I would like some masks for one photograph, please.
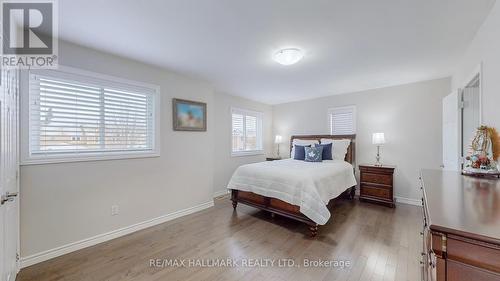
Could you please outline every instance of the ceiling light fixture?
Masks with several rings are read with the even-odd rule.
[[[273,60],[283,65],[291,65],[296,63],[301,60],[304,56],[303,51],[297,48],[285,48],[287,49],[282,49],[276,52],[273,56]]]

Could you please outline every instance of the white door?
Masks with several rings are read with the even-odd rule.
[[[460,159],[461,151],[461,112],[460,107],[461,99],[461,95],[459,91],[457,91],[443,98],[442,107],[443,105],[443,134],[442,138],[443,152],[443,168],[446,170],[459,170],[461,161]]]
[[[19,95],[18,86],[18,72],[14,70],[1,70],[0,100],[0,198],[0,275],[0,281],[11,281],[15,280],[18,269],[18,262],[19,207],[18,190],[19,192],[18,177],[18,170],[19,166],[18,157],[18,99]]]

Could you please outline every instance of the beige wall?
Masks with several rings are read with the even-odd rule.
[[[240,165],[257,162],[264,161],[266,156],[270,155],[273,147],[272,128],[272,106],[260,103],[234,96],[218,92],[215,96],[215,108],[214,112],[215,128],[215,138],[214,177],[214,194],[222,194],[226,189],[227,184],[235,169]],[[264,153],[260,155],[248,156],[231,156],[231,146],[231,107],[234,107],[261,112],[263,113],[263,145]]]
[[[63,65],[147,83],[155,84],[161,86],[161,157],[152,158],[22,166],[21,173],[21,256],[24,257],[117,229],[211,201],[213,192],[214,127],[214,90],[209,84],[126,59],[61,42],[60,47],[60,60]],[[173,132],[172,127],[171,99],[175,97],[207,102],[208,110],[208,132]],[[120,215],[111,216],[111,208],[114,204],[119,205]]]
[[[21,166],[21,256],[26,257],[128,226],[211,201],[214,194],[222,194],[234,170],[240,165],[261,161],[272,151],[272,106],[221,93],[215,93],[211,85],[201,81],[185,77],[165,70],[64,42],[60,42],[60,64],[67,66],[160,86],[161,96],[161,156],[156,158],[130,159]],[[235,107],[264,112],[263,133],[264,153],[260,155],[231,157],[231,107]],[[208,112],[208,132],[173,132],[172,127],[171,101],[173,97],[207,102]],[[119,205],[120,215],[111,216],[111,205]]]
[[[498,0],[487,18],[477,33],[463,57],[459,62],[456,70],[453,76],[453,89],[464,87],[467,81],[478,65],[482,63],[482,118],[484,124],[495,127],[500,131],[500,116],[499,112],[500,102],[500,79],[498,78],[500,74],[500,4]]]
[[[398,165],[396,180],[396,195],[417,200],[418,196],[416,176],[421,167],[438,167],[441,163],[441,98],[450,92],[450,79],[443,79],[368,91],[272,106],[221,93],[216,93],[210,84],[130,60],[67,43],[60,42],[60,63],[68,66],[142,82],[159,85],[161,89],[161,157],[152,158],[23,166],[21,170],[21,256],[25,257],[97,235],[125,227],[210,201],[213,195],[224,191],[235,168],[243,164],[261,161],[275,150],[273,134],[282,134],[286,141],[291,134],[318,134],[328,133],[327,109],[334,106],[356,104],[358,111],[357,162],[373,162],[375,149],[370,142],[372,132],[385,131],[388,143],[382,150],[383,161]],[[231,157],[230,110],[231,106],[264,112],[264,154],[255,156]],[[203,133],[185,132],[173,132],[172,127],[171,101],[174,97],[204,101],[208,106],[208,131]],[[119,205],[120,215],[111,216],[111,205]],[[288,150],[286,142],[282,147],[282,152]]]
[[[395,195],[412,200],[419,200],[420,196],[417,179],[420,168],[439,168],[442,162],[441,99],[450,92],[450,78],[441,79],[341,95],[337,95],[316,99],[273,106],[273,123],[274,133],[283,135],[288,142],[291,135],[310,134],[329,134],[329,124],[327,116],[327,110],[332,107],[351,105],[357,105],[357,122],[356,157],[357,163],[371,163],[375,162],[376,147],[371,144],[371,134],[375,132],[385,132],[387,144],[381,149],[383,163],[398,165],[395,180]]]

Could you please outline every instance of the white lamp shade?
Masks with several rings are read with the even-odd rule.
[[[282,143],[282,136],[280,135],[276,135],[275,138],[275,143],[277,144]]]
[[[384,133],[373,133],[372,138],[372,143],[377,145],[384,144],[385,142],[385,138]]]

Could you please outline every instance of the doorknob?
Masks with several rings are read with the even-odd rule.
[[[14,201],[14,198],[17,197],[18,193],[16,192],[10,193],[12,192],[6,192],[4,196],[3,194],[0,198],[0,205],[2,205],[6,203],[6,202],[10,202]]]

